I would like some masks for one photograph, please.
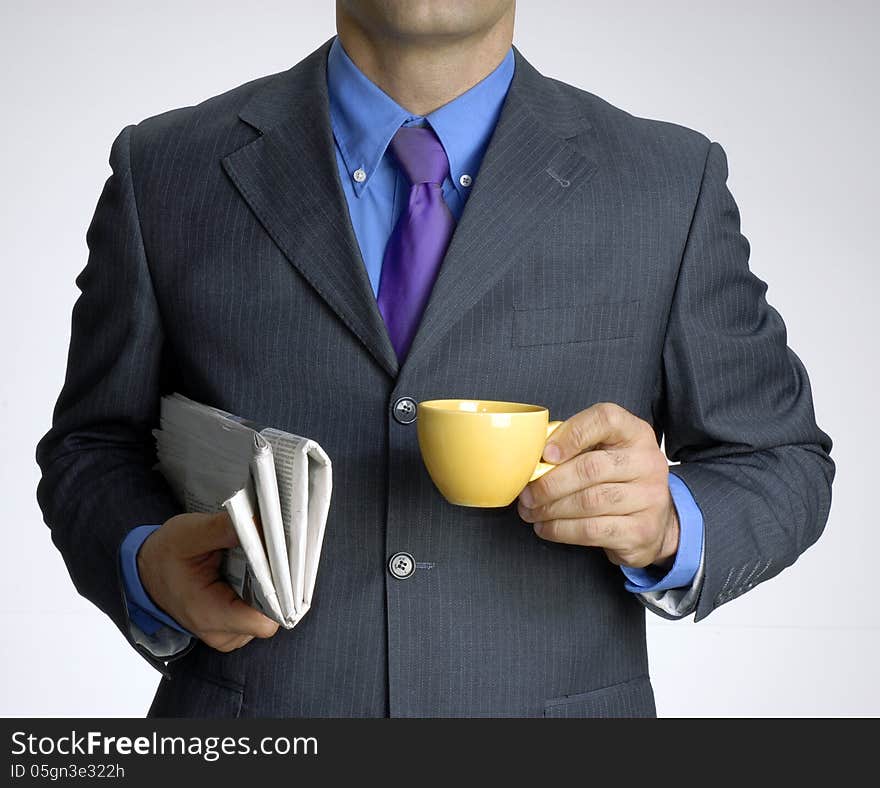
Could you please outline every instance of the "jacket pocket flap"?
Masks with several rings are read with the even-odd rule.
[[[649,677],[645,675],[628,681],[587,692],[552,699],[545,701],[544,717],[567,718],[603,718],[652,717],[656,716],[656,711],[653,693]]]
[[[243,702],[243,688],[223,678],[199,673],[191,670],[176,670],[171,678],[163,677],[147,715],[150,718],[179,717],[218,718],[236,718],[240,716]]]

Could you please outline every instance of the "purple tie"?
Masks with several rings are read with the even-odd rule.
[[[455,220],[443,197],[441,185],[449,173],[449,163],[441,142],[430,127],[413,127],[399,128],[389,145],[401,169],[411,184],[407,207],[400,216],[385,249],[377,299],[379,308],[385,322],[399,361],[403,362],[415,334],[455,226]]]

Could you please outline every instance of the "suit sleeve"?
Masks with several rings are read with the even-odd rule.
[[[128,619],[119,564],[119,548],[127,533],[140,523],[161,523],[181,511],[163,477],[151,468],[156,460],[151,428],[156,425],[165,364],[164,337],[141,234],[130,161],[132,126],[126,126],[114,140],[110,155],[111,174],[104,186],[86,236],[89,253],[87,263],[75,281],[81,292],[74,306],[66,376],[54,409],[51,428],[39,441],[35,454],[42,473],[36,496],[53,541],[61,553],[78,592],[109,616],[134,648],[159,670],[165,671],[164,662],[146,649]]]
[[[783,570],[820,537],[828,516],[835,468],[829,454],[833,442],[816,424],[809,380],[802,361],[787,345],[786,329],[780,314],[765,300],[767,285],[749,270],[749,243],[741,233],[739,211],[727,185],[727,158],[721,146],[713,142],[709,147],[699,195],[680,267],[663,349],[664,400],[663,423],[667,456],[680,463],[673,471],[687,484],[704,518],[703,573],[696,606],[695,621]]]

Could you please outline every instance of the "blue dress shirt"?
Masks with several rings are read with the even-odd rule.
[[[134,528],[124,539],[120,550],[121,570],[129,616],[130,620],[146,634],[154,637],[164,625],[185,634],[191,634],[163,611],[154,604],[141,583],[137,567],[137,553],[144,541],[160,525],[144,525]]]
[[[492,73],[463,94],[424,117],[411,114],[366,77],[349,57],[336,37],[328,53],[327,74],[331,124],[336,144],[336,155],[339,174],[354,230],[374,293],[378,291],[385,246],[399,215],[407,204],[410,186],[386,150],[400,125],[430,125],[442,143],[449,160],[451,174],[442,185],[442,193],[456,221],[460,218],[502,107],[515,68],[512,48]],[[670,472],[669,485],[680,523],[680,543],[673,565],[665,574],[658,570],[621,567],[626,577],[625,588],[634,593],[652,592],[689,586],[697,573],[703,548],[703,522],[701,513],[684,481]],[[167,626],[190,635],[153,603],[140,582],[136,565],[137,550],[157,525],[135,527],[121,545],[122,576],[131,621],[151,637]]]

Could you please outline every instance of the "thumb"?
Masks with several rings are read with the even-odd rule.
[[[600,445],[617,445],[629,442],[639,435],[639,420],[623,408],[613,403],[602,402],[594,405],[576,414],[563,423],[550,435],[544,448],[543,457],[549,463],[561,463],[587,450]]]
[[[178,555],[184,558],[189,558],[220,549],[238,546],[239,541],[229,514],[224,510],[211,513],[194,513],[181,516],[180,520],[176,525],[175,541],[177,542]]]

